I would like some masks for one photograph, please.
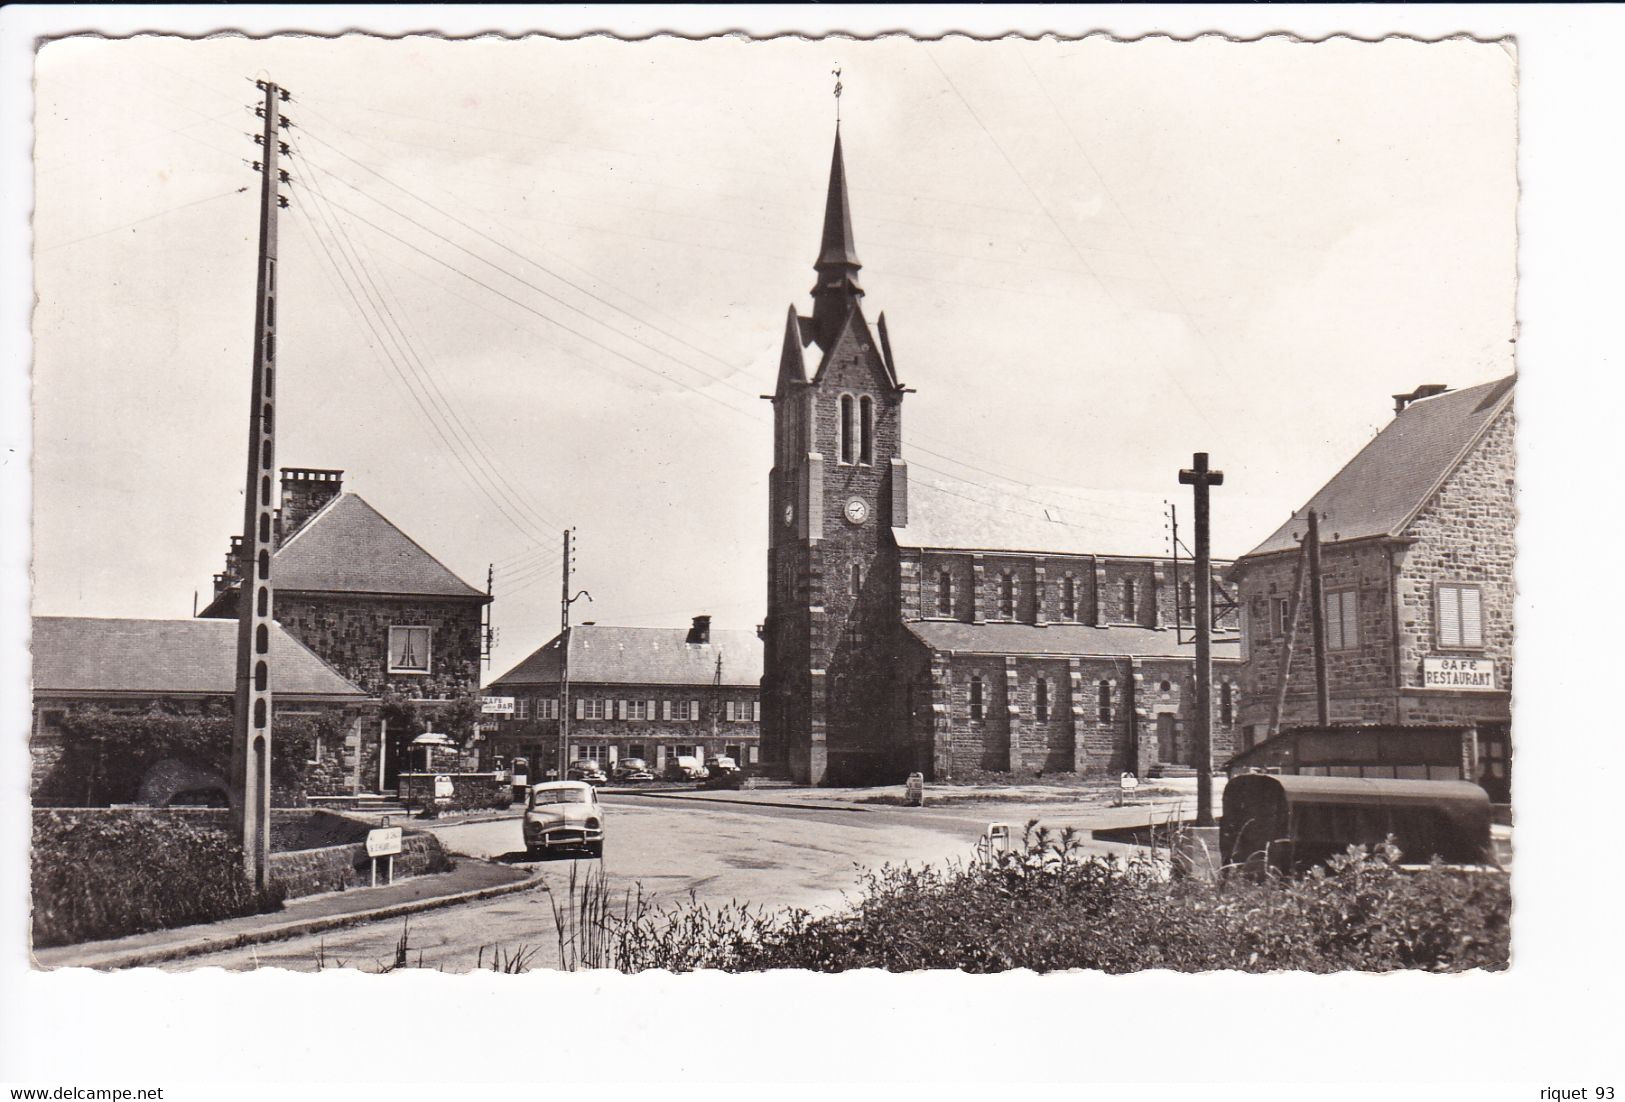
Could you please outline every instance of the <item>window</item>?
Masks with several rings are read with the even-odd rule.
[[[1035,718],[1039,723],[1049,722],[1049,688],[1048,681],[1044,678],[1038,678],[1035,685]]]
[[[874,434],[874,415],[872,398],[864,396],[859,401],[861,435],[859,455],[860,462],[867,465],[874,462],[873,438]]]
[[[431,667],[431,629],[426,626],[392,626],[389,630],[389,673],[428,674]]]
[[[599,698],[581,698],[581,709],[580,718],[594,720],[609,718],[606,700]]]
[[[626,748],[626,757],[642,760],[646,760],[645,748],[645,744],[637,743],[629,743]]]
[[[1227,680],[1220,683],[1220,723],[1224,726],[1232,726],[1234,719],[1234,684]]]
[[[1098,699],[1097,713],[1099,722],[1105,724],[1111,723],[1113,718],[1112,689],[1110,682],[1104,680],[1098,683],[1097,701]]]
[[[686,700],[671,701],[671,718],[685,721],[697,718],[692,701]]]
[[[1325,629],[1328,650],[1348,650],[1357,646],[1357,591],[1352,589],[1325,593],[1324,597],[1325,607]]]
[[[1077,619],[1076,580],[1073,575],[1068,574],[1063,578],[1061,588],[1061,618],[1069,621]]]
[[[529,698],[522,696],[515,697],[514,719],[519,720],[525,720],[529,719],[530,702]]]
[[[647,720],[649,717],[648,713],[649,701],[641,700],[632,700],[627,703],[627,709],[626,718],[633,720]]]
[[[970,719],[978,721],[984,718],[984,691],[982,678],[978,676],[973,676],[970,681]]]
[[[1122,583],[1122,615],[1124,620],[1131,622],[1135,620],[1137,616],[1136,586],[1134,578],[1123,578]]]
[[[1289,634],[1291,626],[1291,619],[1289,601],[1283,597],[1271,598],[1271,637],[1276,638],[1282,638]]]
[[[1447,584],[1438,586],[1436,594],[1438,646],[1449,648],[1480,648],[1484,646],[1482,628],[1481,591],[1478,585]]]
[[[580,748],[580,758],[587,760],[602,763],[607,761],[607,747],[598,745],[588,745]]]
[[[941,570],[938,575],[936,592],[937,612],[939,616],[951,616],[953,611],[952,579],[949,570]]]
[[[1001,615],[1007,618],[1014,618],[1016,607],[1016,580],[1013,571],[1005,571],[1000,575],[999,584],[999,606]]]
[[[839,400],[839,462],[849,464],[854,461],[854,420],[853,399],[851,395],[842,395]]]
[[[536,699],[536,719],[558,719],[558,706],[559,702],[556,697],[545,697]]]

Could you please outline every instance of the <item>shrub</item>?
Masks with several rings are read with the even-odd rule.
[[[835,914],[814,917],[802,909],[769,913],[735,905],[715,909],[696,904],[660,911],[630,897],[608,922],[614,936],[587,940],[607,947],[583,964],[627,970],[718,968],[734,971],[791,968],[825,971],[872,968],[900,971],[941,968],[971,971],[1094,969],[1117,973],[1158,967],[1179,970],[1307,971],[1505,968],[1508,964],[1510,895],[1507,875],[1429,867],[1416,872],[1399,868],[1397,851],[1383,846],[1375,855],[1357,848],[1304,878],[1233,878],[1212,882],[1173,878],[1162,859],[1084,856],[1070,832],[1055,836],[1030,822],[1021,848],[969,866],[882,869],[866,873],[856,903]],[[576,911],[581,918],[610,913],[601,903]]]
[[[37,810],[34,814],[32,857],[33,943],[41,947],[129,935],[164,928],[278,910],[284,897],[279,885],[258,892],[243,879],[241,847],[229,834],[182,814],[160,811]]]

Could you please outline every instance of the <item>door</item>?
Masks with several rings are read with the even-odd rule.
[[[1169,713],[1162,713],[1157,718],[1158,760],[1163,763],[1174,763],[1176,759],[1175,716]]]

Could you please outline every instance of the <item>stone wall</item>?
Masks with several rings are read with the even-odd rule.
[[[476,690],[480,683],[482,598],[379,597],[281,591],[276,594],[275,613],[281,625],[347,679],[374,696],[390,690],[410,698],[448,699]],[[432,630],[430,672],[423,675],[388,673],[388,635],[391,626],[429,626]]]
[[[452,773],[442,774],[404,773],[399,776],[398,789],[399,800],[409,809],[423,809],[434,803],[434,782],[437,776],[448,776],[452,784],[452,794],[447,804],[441,805],[445,810],[494,809],[508,808],[513,802],[512,787],[507,781],[499,781],[497,775],[490,773]]]
[[[269,877],[286,885],[289,898],[370,886],[371,882],[371,860],[367,855],[365,843],[332,846],[308,850],[276,852],[271,855]],[[394,875],[396,880],[447,870],[452,866],[437,838],[430,833],[405,833],[402,842],[402,852],[394,857]],[[382,860],[378,876],[383,884],[384,870]]]

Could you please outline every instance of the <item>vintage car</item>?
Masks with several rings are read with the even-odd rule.
[[[567,779],[587,782],[594,785],[599,785],[607,782],[608,778],[598,762],[590,759],[580,759],[570,764],[567,775]]]
[[[554,849],[583,849],[593,857],[602,857],[604,844],[604,810],[592,785],[579,781],[539,783],[530,788],[523,820],[523,835],[526,852],[533,857]]]
[[[666,771],[667,778],[673,780],[704,780],[709,776],[709,772],[697,757],[685,755],[671,757],[667,760]]]
[[[652,781],[656,778],[644,759],[633,757],[618,759],[613,768],[614,780],[631,783],[638,782]]]
[[[712,755],[706,759],[705,766],[708,772],[713,776],[720,774],[740,772],[740,767],[733,757],[725,755]]]

